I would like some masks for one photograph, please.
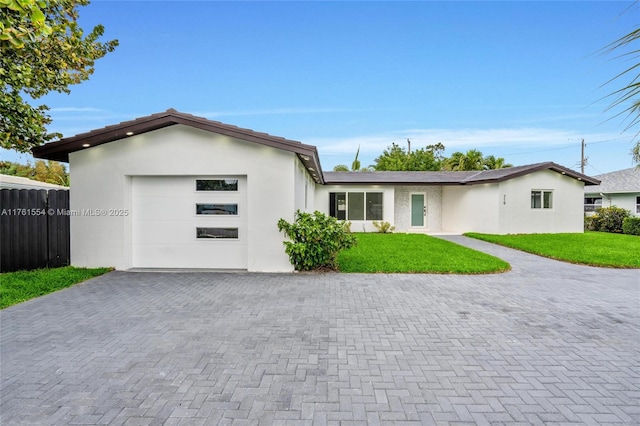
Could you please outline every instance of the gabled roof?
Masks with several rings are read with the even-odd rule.
[[[65,138],[31,149],[35,157],[51,160],[68,162],[70,153],[93,147],[143,133],[178,124],[184,125],[276,148],[295,153],[317,183],[323,183],[323,177],[319,157],[315,146],[303,144],[299,142],[230,125],[170,109],[166,111],[150,115]]]
[[[324,172],[326,184],[378,184],[433,185],[469,185],[500,182],[542,170],[551,170],[584,182],[587,185],[597,185],[600,181],[552,162],[534,164],[494,170],[476,171],[429,171],[419,172],[411,171],[389,172],[382,171],[374,172]]]
[[[600,185],[591,187],[585,192],[594,193],[640,193],[640,168],[636,167],[633,168],[625,169],[596,176],[601,182]]]

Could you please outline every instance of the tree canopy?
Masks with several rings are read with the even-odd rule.
[[[439,143],[422,148],[409,152],[393,142],[380,156],[376,158],[373,167],[376,171],[437,171],[441,169],[443,158],[442,154],[445,148],[443,144]]]
[[[511,167],[513,165],[505,163],[505,159],[501,157],[496,157],[492,155],[484,156],[479,150],[471,149],[465,153],[459,152],[454,152],[449,158],[444,161],[444,170],[460,171],[487,170]]]
[[[62,135],[48,132],[46,127],[53,121],[47,113],[49,108],[45,105],[31,106],[24,97],[35,100],[52,91],[70,93],[69,86],[86,81],[94,71],[95,61],[117,48],[118,40],[103,42],[97,41],[104,33],[104,27],[98,24],[87,35],[78,24],[78,6],[89,5],[89,0],[0,0],[0,146],[26,153],[32,148]]]
[[[69,186],[69,176],[64,165],[55,161],[50,161],[46,162],[42,160],[37,160],[34,165],[28,164],[25,165],[7,161],[0,161],[0,174],[24,177],[37,181],[51,183],[65,186]]]

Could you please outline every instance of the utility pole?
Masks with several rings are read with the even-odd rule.
[[[585,143],[584,138],[582,138],[581,143],[581,173],[584,174],[584,170],[586,162],[585,155]]]
[[[407,138],[408,150],[408,154],[411,154],[411,142],[409,138]]]

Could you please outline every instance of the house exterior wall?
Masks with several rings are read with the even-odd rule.
[[[499,183],[498,211],[499,223],[498,233],[502,234],[517,233],[578,233],[583,232],[584,215],[583,209],[584,183],[577,180],[549,170],[543,170]],[[531,208],[531,194],[532,190],[553,190],[552,209],[537,209]]]
[[[483,184],[470,186],[443,186],[442,191],[442,230],[447,232],[460,233],[469,232],[496,233],[500,232],[498,213],[498,184]]]
[[[181,125],[177,125],[145,133],[70,154],[70,178],[73,183],[70,196],[71,211],[106,210],[108,215],[89,216],[81,215],[71,217],[71,261],[73,265],[85,267],[112,266],[121,269],[130,269],[132,256],[132,182],[134,176],[246,176],[247,188],[247,219],[248,271],[289,271],[294,270],[282,248],[283,236],[278,232],[276,224],[281,217],[292,221],[296,205],[300,205],[300,192],[295,190],[301,178],[291,179],[296,175],[299,161],[293,153]],[[128,215],[109,215],[109,211],[128,211]]]
[[[315,199],[314,195],[315,187],[315,183],[311,178],[301,162],[297,162],[294,172],[295,203],[294,207],[295,211],[300,210],[306,212],[313,212],[314,210]]]
[[[585,192],[584,197],[602,197],[602,207],[609,207],[614,206],[622,208],[631,212],[632,216],[640,217],[640,213],[639,208],[636,202],[637,197],[640,197],[640,192],[626,193],[605,193],[601,196],[599,192],[593,193]]]
[[[323,186],[316,186],[315,191],[315,209],[325,214],[329,215],[329,194],[332,192],[383,192],[383,217],[382,222],[388,222],[394,225],[394,189],[392,186],[372,185],[325,185]],[[351,230],[354,232],[376,232],[377,230],[373,225],[373,221],[351,220]]]
[[[410,195],[413,193],[422,193],[426,194],[426,202],[427,210],[425,231],[430,232],[438,232],[442,230],[442,187],[438,186],[396,186],[395,191],[394,202],[395,232],[406,232],[411,231],[410,202]]]
[[[446,231],[459,233],[474,232],[502,234],[519,233],[564,233],[583,232],[583,183],[574,179],[550,170],[543,170],[499,183],[463,186],[443,186],[442,228]],[[531,204],[531,194],[532,190],[544,190],[553,191],[552,209],[532,209]]]

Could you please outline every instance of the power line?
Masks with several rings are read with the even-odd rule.
[[[561,150],[566,149],[575,149],[575,143],[566,146],[553,148],[543,149],[532,151],[514,153],[506,154],[499,154],[503,157],[510,156],[524,155],[533,154],[544,152]],[[602,140],[598,141],[585,143],[585,146],[596,144],[598,144],[623,140],[629,140],[633,139],[632,135],[627,137],[622,137],[611,139]]]

